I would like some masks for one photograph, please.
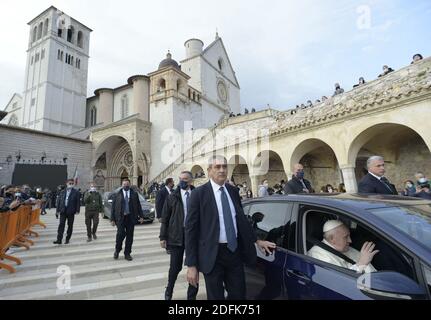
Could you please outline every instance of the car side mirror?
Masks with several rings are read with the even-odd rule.
[[[425,298],[426,294],[423,288],[420,287],[418,283],[404,275],[396,272],[388,271],[383,271],[381,272],[367,273],[358,278],[357,284],[358,288],[366,295],[374,299],[391,299],[404,300],[421,299]]]

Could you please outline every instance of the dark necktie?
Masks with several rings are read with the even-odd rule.
[[[229,203],[228,198],[225,192],[225,188],[221,187],[220,189],[221,193],[221,199],[223,212],[224,222],[227,240],[228,242],[228,248],[231,252],[235,252],[236,251],[238,246],[235,229],[231,211]]]
[[[188,190],[185,194],[186,198],[186,207],[184,219],[184,227],[185,225],[185,220],[186,222],[187,215],[189,211],[190,195],[190,194]]]
[[[380,180],[386,187],[391,193],[392,194],[394,193],[390,185],[390,183],[388,179],[384,177],[383,176]]]
[[[125,216],[130,214],[129,201],[128,191],[127,193],[126,191],[125,196],[125,203],[124,214]]]

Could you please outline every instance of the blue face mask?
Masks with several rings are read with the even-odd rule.
[[[301,180],[303,179],[305,174],[304,173],[303,171],[299,171],[301,172],[297,172],[296,177]]]
[[[184,181],[180,181],[179,186],[182,190],[187,190],[189,186],[188,182]]]

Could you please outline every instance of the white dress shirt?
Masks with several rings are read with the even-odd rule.
[[[185,227],[185,222],[186,220],[188,207],[187,206],[187,198],[186,194],[188,191],[189,195],[189,199],[190,198],[192,190],[185,190],[181,189],[181,195],[184,211],[184,225]]]
[[[380,181],[382,178],[383,177],[380,177],[370,172],[368,172],[369,174],[373,176]]]
[[[234,205],[225,184],[221,186],[217,184],[211,179],[210,180],[213,190],[216,202],[218,211],[220,228],[219,243],[223,243],[224,244],[228,242],[227,239],[224,221],[223,209],[222,204],[220,187],[224,187],[224,192],[226,193],[228,200],[231,212],[236,235],[238,235],[237,225],[236,220],[236,213]]]
[[[166,186],[164,187],[167,189],[169,196],[171,194],[171,190]]]

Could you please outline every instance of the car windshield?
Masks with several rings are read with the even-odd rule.
[[[431,249],[431,206],[427,204],[428,205],[406,206],[369,209],[370,212],[396,228],[400,231],[419,242],[423,244],[427,248]]]

